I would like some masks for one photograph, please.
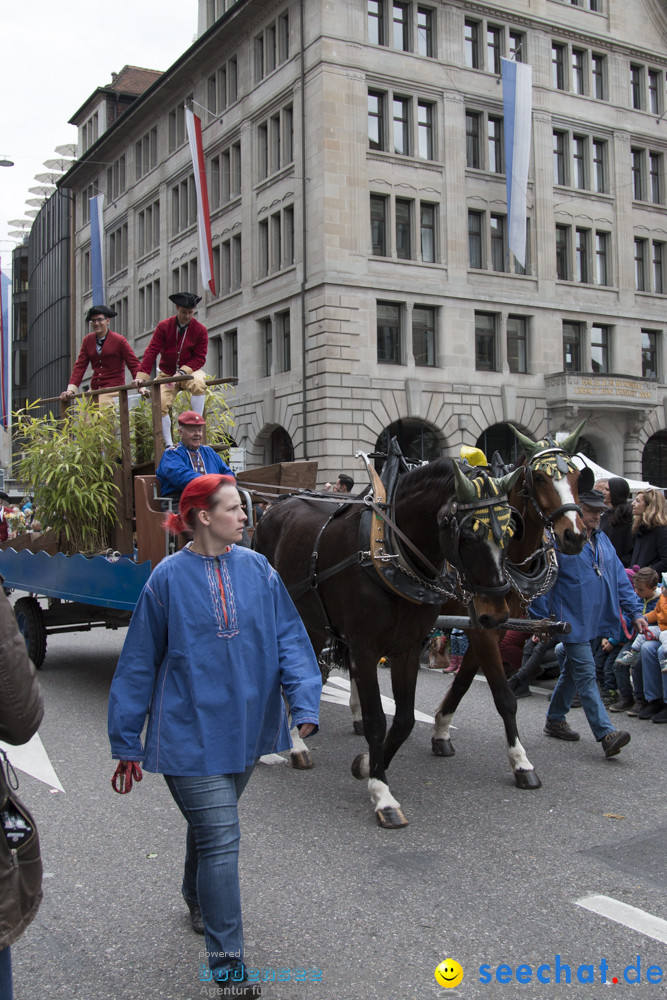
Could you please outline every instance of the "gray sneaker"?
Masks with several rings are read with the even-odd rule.
[[[639,650],[628,649],[619,654],[616,660],[617,663],[627,666],[632,666],[637,662],[639,655]]]
[[[622,748],[630,742],[631,736],[629,732],[623,731],[612,731],[604,736],[601,742],[604,753],[606,758],[614,756],[618,754]]]
[[[544,729],[546,735],[568,741],[578,741],[580,738],[580,734],[572,729],[566,720],[551,720],[547,717]]]

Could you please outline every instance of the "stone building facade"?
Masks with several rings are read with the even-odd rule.
[[[211,335],[207,371],[239,377],[231,402],[237,418],[236,444],[247,449],[248,467],[287,457],[318,459],[322,480],[356,468],[355,450],[373,451],[394,431],[417,458],[456,453],[463,443],[508,450],[507,421],[534,435],[568,429],[586,416],[585,443],[596,461],[620,474],[667,483],[667,416],[665,318],[667,299],[667,14],[659,0],[446,0],[234,0],[200,0],[198,40],[91,143],[84,132],[96,95],[82,107],[79,159],[62,181],[74,194],[73,328],[80,343],[91,298],[89,195],[106,191],[107,299],[119,312],[117,327],[141,354],[158,319],[169,314],[169,293],[198,287],[200,274],[192,166],[183,119],[186,102],[201,117],[213,235],[216,294],[206,292],[197,314]],[[500,56],[532,64],[533,135],[528,191],[528,258],[523,269],[508,252]]]

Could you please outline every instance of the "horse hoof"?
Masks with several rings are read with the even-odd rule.
[[[455,749],[450,739],[440,739],[432,738],[431,744],[433,754],[437,756],[446,757],[453,756],[455,753]]]
[[[364,732],[363,721],[359,720],[353,720],[353,730],[355,734],[363,736]]]
[[[376,811],[376,818],[379,826],[386,829],[396,829],[407,826],[409,822],[400,808],[392,807],[386,807]]]
[[[537,789],[541,787],[541,781],[534,770],[517,770],[514,774],[515,784],[517,788],[530,790],[533,789]]]
[[[352,775],[358,780],[368,779],[369,775],[369,758],[368,753],[361,753],[353,760],[351,767]]]
[[[314,767],[314,763],[308,750],[296,751],[291,754],[291,763],[293,768],[302,770],[311,769]]]

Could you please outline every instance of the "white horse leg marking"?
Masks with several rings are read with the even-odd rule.
[[[357,776],[361,779],[370,777],[370,758],[369,753],[364,753],[359,755],[358,760],[358,767],[359,773]]]
[[[378,812],[386,808],[401,809],[400,804],[393,796],[390,792],[387,784],[379,779],[369,778],[369,790],[375,811]]]
[[[357,687],[354,680],[350,678],[350,696],[349,705],[352,716],[353,722],[357,722],[361,723],[362,719],[362,715],[360,701]]]
[[[510,764],[512,768],[513,772],[520,771],[535,770],[527,757],[525,750],[518,739],[513,747],[508,747],[508,755]]]
[[[443,716],[439,711],[435,717],[435,721],[433,738],[437,740],[441,739],[446,740],[450,740],[450,728],[454,713],[449,713]]]
[[[304,741],[299,734],[298,728],[295,726],[290,730],[290,734],[293,744],[291,754],[304,752],[308,753],[308,749]]]

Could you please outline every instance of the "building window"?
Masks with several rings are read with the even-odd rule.
[[[509,36],[508,57],[516,62],[527,62],[525,49],[526,41],[526,36],[522,33],[510,29]]]
[[[430,160],[434,159],[433,153],[434,147],[434,105],[429,102],[418,101],[417,107],[418,111],[418,154],[420,158]]]
[[[591,56],[591,70],[593,84],[592,89],[593,96],[597,99],[602,100],[607,100],[607,65],[606,56],[594,52]]]
[[[576,280],[582,283],[589,283],[592,281],[590,267],[590,230],[577,227],[575,231],[575,252],[576,274]]]
[[[87,122],[83,125],[81,130],[82,148],[82,152],[86,152],[97,140],[98,136],[98,112],[96,111]]]
[[[393,101],[393,152],[400,155],[411,155],[410,136],[410,106],[411,102],[409,98],[394,96]]]
[[[527,321],[525,317],[515,316],[508,316],[507,323],[507,359],[510,373],[523,374],[527,373]]]
[[[470,268],[480,269],[484,266],[483,225],[484,213],[476,211],[468,211],[468,218],[469,264]]]
[[[198,284],[198,265],[197,258],[194,258],[189,261],[172,269],[171,276],[172,295],[173,294],[184,289],[196,289]]]
[[[139,140],[135,144],[135,176],[137,181],[157,166],[157,127],[154,127]]]
[[[465,63],[467,67],[477,69],[481,68],[480,55],[480,22],[465,20],[464,39]]]
[[[413,204],[410,200],[400,199],[396,198],[395,203],[396,247],[396,256],[400,259],[411,259],[413,255],[412,250],[412,222]]]
[[[139,257],[160,246],[160,208],[158,200],[137,213],[137,253]]]
[[[487,69],[496,75],[500,75],[501,69],[501,64],[503,33],[503,29],[497,26],[488,25],[486,34],[487,42]]]
[[[138,289],[138,296],[137,305],[138,311],[137,322],[139,330],[144,331],[153,329],[156,325],[160,318],[160,282],[159,279],[146,284]]]
[[[432,307],[415,305],[412,312],[412,350],[416,366],[436,366],[436,309]]]
[[[377,301],[377,359],[378,363],[400,364],[402,351],[401,334],[401,304]]]
[[[386,96],[382,93],[374,91],[369,91],[368,96],[368,124],[369,148],[377,150],[382,150],[386,149],[385,108]]]
[[[171,235],[175,235],[189,227],[195,224],[197,207],[196,198],[196,190],[194,180],[194,175],[190,175],[187,179],[182,181],[171,189]]]
[[[403,3],[395,2],[392,4],[393,10],[392,18],[393,22],[393,48],[400,51],[410,51],[410,39],[409,35],[410,19],[410,3]]]
[[[642,377],[653,380],[658,380],[658,346],[660,338],[660,334],[658,331],[642,330],[641,335],[642,369]]]
[[[82,288],[84,292],[88,292],[92,290],[92,279],[91,256],[90,249],[83,252],[81,259],[81,278]]]
[[[271,318],[260,321],[261,334],[264,359],[264,377],[271,377],[273,366],[273,332]]]
[[[596,283],[599,285],[607,285],[611,284],[609,277],[609,248],[610,234],[605,232],[596,231]]]
[[[649,152],[649,179],[650,199],[655,204],[663,204],[663,153]]]
[[[652,245],[653,259],[652,258],[653,268],[653,291],[658,294],[663,294],[665,288],[664,275],[665,255],[664,251],[665,243],[654,241]]]
[[[585,189],[589,187],[587,171],[588,159],[588,137],[579,135],[574,135],[572,144],[573,162],[574,169],[573,174],[573,186],[581,189]]]
[[[642,201],[646,200],[644,159],[645,161],[645,150],[634,148],[631,151],[631,163],[632,183],[633,199]]]
[[[113,321],[113,329],[117,332],[126,337],[128,336],[129,328],[129,300],[127,296],[109,303],[109,307],[114,310],[117,314]]]
[[[503,144],[503,121],[502,117],[491,115],[481,111],[466,110],[466,162],[468,168],[487,170],[494,173],[504,173]],[[481,139],[486,134],[486,145]]]
[[[561,44],[554,43],[552,46],[552,83],[555,89],[566,90],[565,73],[565,63],[566,47]]]
[[[369,43],[379,45],[385,45],[384,6],[385,0],[368,0],[368,27]]]
[[[420,235],[421,257],[422,261],[428,263],[434,263],[437,259],[437,205],[425,202],[420,202]]]
[[[291,337],[290,314],[289,310],[276,314],[276,333],[277,337],[276,350],[276,364],[280,372],[286,372],[291,370]]]
[[[255,81],[259,82],[267,75],[271,73],[289,58],[289,18],[287,12],[277,20],[268,25],[261,34],[255,37],[254,56]]]
[[[571,276],[569,243],[570,241],[570,227],[563,225],[556,225],[556,271],[558,280],[570,280]]]
[[[193,95],[191,92],[185,99],[185,101],[173,108],[169,114],[168,123],[168,138],[169,152],[173,152],[178,148],[185,143],[187,137],[185,121],[185,104],[190,104],[193,100]]]
[[[436,53],[435,44],[435,13],[431,8],[419,6],[417,9],[417,51],[419,55],[426,57],[435,57]]]
[[[571,51],[572,65],[571,85],[574,93],[582,95],[587,94],[587,89],[586,84],[587,80],[586,75],[586,54],[585,50],[577,49],[573,48]]]
[[[646,265],[647,245],[647,240],[643,238],[636,238],[634,241],[635,281],[635,286],[637,291],[647,291]]]
[[[238,377],[239,373],[238,356],[238,334],[236,329],[224,332],[223,339],[223,371],[220,375],[226,375],[230,377]]]
[[[475,312],[475,366],[477,371],[497,371],[496,353],[497,321],[496,315],[482,312]]]
[[[594,190],[599,193],[606,193],[608,190],[607,173],[607,142],[602,140],[594,139],[592,144],[593,156],[593,168]]]
[[[506,243],[506,215],[490,214],[490,221],[491,268],[495,271],[504,271],[506,268],[507,250]]]
[[[90,201],[98,192],[97,185],[93,183],[84,189],[81,195],[81,222],[82,226],[90,222]]]
[[[110,276],[118,272],[127,267],[128,259],[128,225],[125,223],[110,233],[108,239],[108,273]]]
[[[582,338],[581,323],[563,322],[563,359],[564,371],[569,372],[579,372],[582,370],[581,363],[581,348]]]
[[[294,261],[294,217],[293,206],[287,206],[280,211],[272,213],[268,219],[262,219],[258,225],[258,272],[260,279],[292,265]]]
[[[107,197],[110,202],[117,200],[120,195],[126,190],[126,160],[125,155],[121,155],[107,170]]]
[[[240,196],[241,192],[241,143],[235,143],[229,148],[214,156],[209,161],[209,201],[212,208],[223,205]]]
[[[595,324],[591,328],[591,364],[593,372],[603,374],[609,372],[610,338],[610,332],[609,327]]]
[[[568,164],[567,143],[567,133],[558,131],[553,131],[553,138],[554,178],[554,183],[558,185],[567,185],[569,180],[567,168]]]
[[[290,164],[293,159],[293,110],[291,104],[257,126],[257,150],[258,178],[262,180]]]
[[[658,70],[654,70],[648,69],[648,89],[649,111],[657,115],[661,114],[663,107],[663,96],[664,92],[663,83],[663,73]]]

